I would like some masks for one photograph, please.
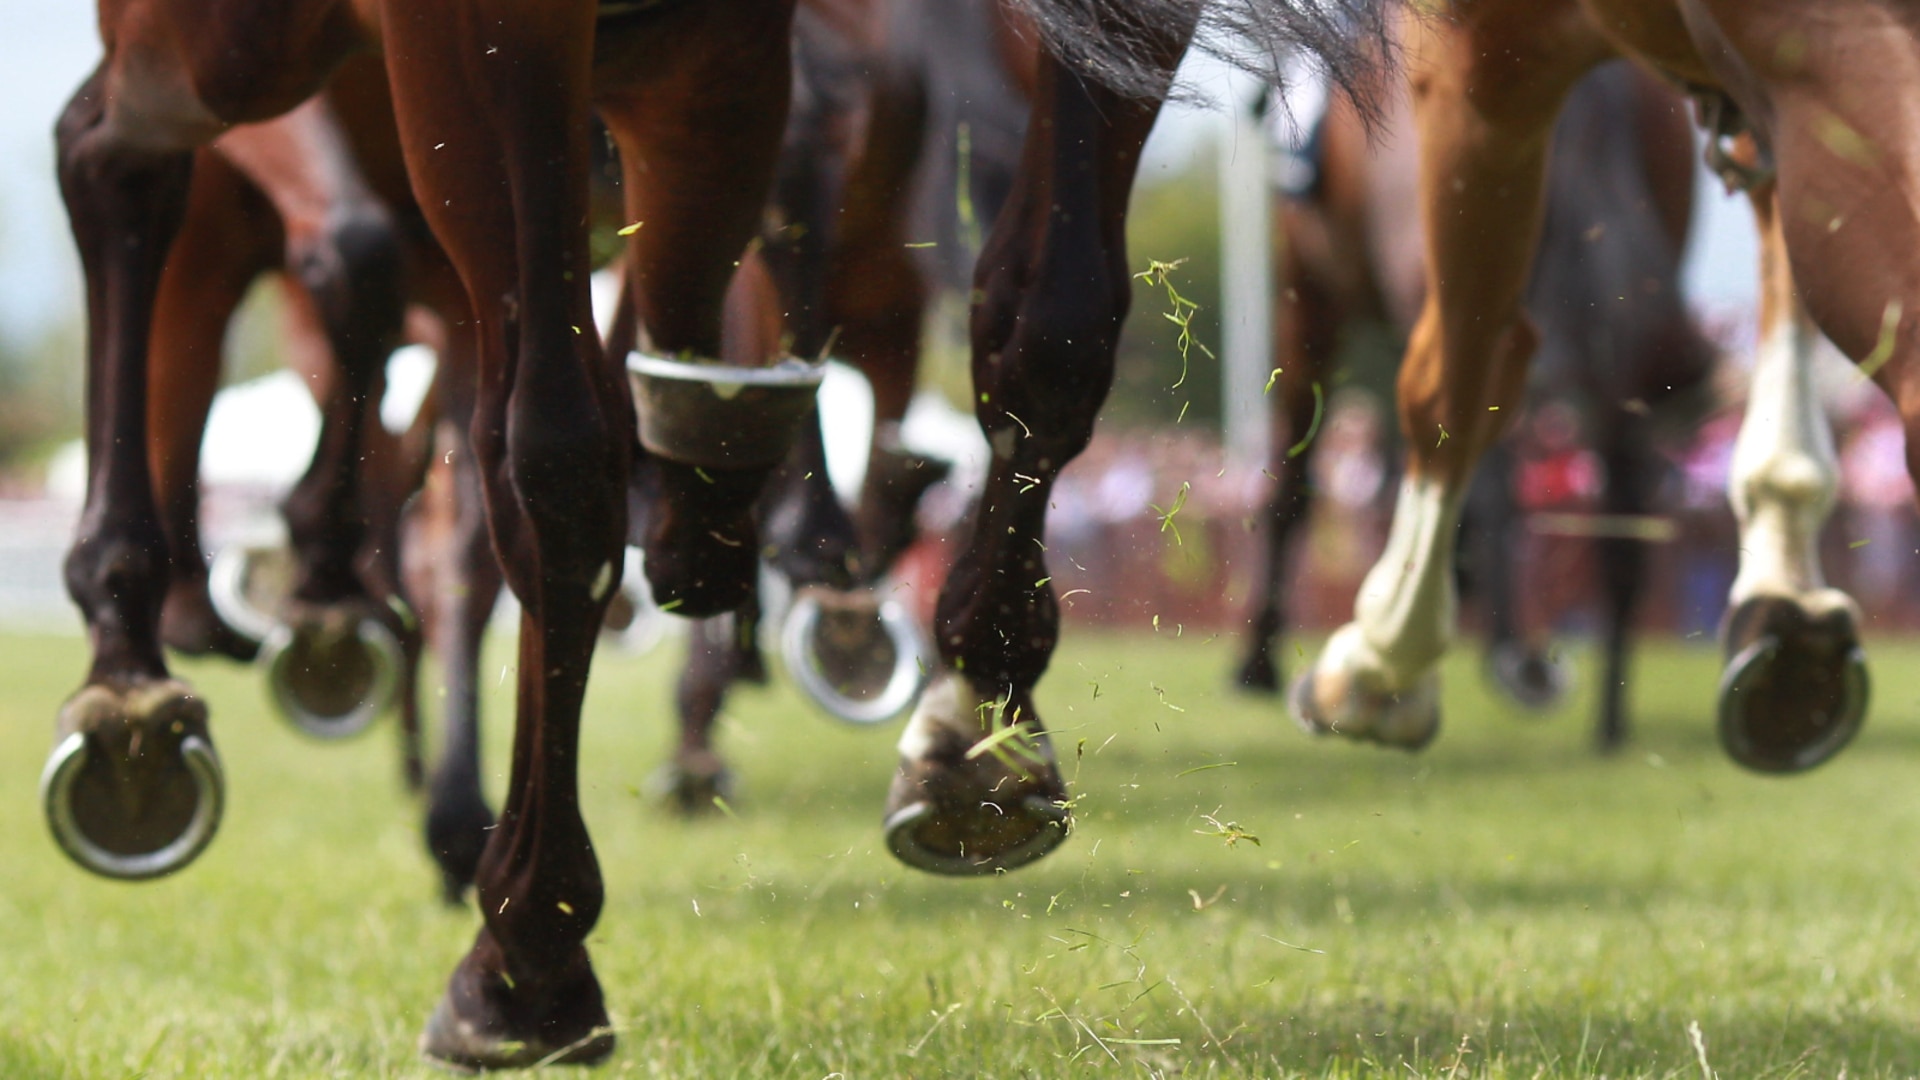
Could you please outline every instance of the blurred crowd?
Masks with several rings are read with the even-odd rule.
[[[1052,582],[1068,621],[1182,634],[1231,632],[1245,625],[1273,480],[1266,468],[1231,462],[1209,433],[1175,429],[1103,432],[1065,472],[1053,492],[1047,546]],[[1842,490],[1823,541],[1823,564],[1831,583],[1858,597],[1870,628],[1920,629],[1920,540],[1900,418],[1882,394],[1836,357],[1822,367],[1825,399],[1834,418]],[[1350,618],[1356,589],[1384,546],[1401,456],[1387,403],[1365,390],[1350,387],[1331,396],[1306,473],[1316,502],[1287,578],[1291,625],[1328,630]],[[1642,613],[1643,629],[1712,640],[1737,568],[1737,535],[1725,488],[1742,414],[1744,372],[1729,364],[1717,403],[1702,424],[1662,445],[1655,519],[1645,523],[1653,576]],[[1521,415],[1509,436],[1515,460],[1512,483],[1522,522],[1508,537],[1524,627],[1557,634],[1581,634],[1594,619],[1593,539],[1580,528],[1596,514],[1605,467],[1582,440],[1581,418],[1565,405],[1548,402]],[[936,538],[907,574],[912,588],[930,606],[943,558],[960,526],[961,500],[934,501],[927,524]],[[1470,602],[1462,612],[1470,627],[1477,616]],[[1468,519],[1467,534],[1487,526]]]

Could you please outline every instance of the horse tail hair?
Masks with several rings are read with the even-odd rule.
[[[1285,91],[1288,70],[1317,70],[1349,95],[1369,124],[1376,116],[1385,74],[1395,57],[1389,34],[1390,15],[1406,0],[1006,0],[1034,26],[1046,47],[1065,67],[1124,96],[1153,100],[1170,93],[1169,76],[1160,54],[1167,39],[1195,27],[1192,47],[1261,80],[1265,85]]]

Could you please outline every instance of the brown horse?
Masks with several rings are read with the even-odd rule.
[[[468,339],[477,374],[471,436],[494,548],[522,607],[517,728],[508,797],[476,875],[485,925],[427,1026],[425,1051],[450,1063],[488,1067],[599,1059],[613,1043],[584,940],[601,910],[602,886],[579,808],[574,753],[592,647],[621,571],[636,417],[623,379],[588,329],[590,110],[596,107],[621,149],[629,218],[629,286],[644,345],[660,356],[718,357],[726,286],[758,220],[775,168],[789,89],[791,4],[784,0],[532,5],[485,0],[132,0],[101,5],[105,57],[58,124],[60,177],[89,284],[89,495],[67,576],[89,625],[95,657],[85,688],[61,711],[60,738],[77,743],[53,788],[85,834],[145,855],[191,835],[217,797],[206,708],[167,671],[157,634],[168,563],[146,459],[147,358],[158,283],[189,194],[194,151],[236,124],[272,117],[309,98],[347,56],[366,47],[384,51],[410,184],[472,303]],[[895,851],[946,869],[1012,865],[1059,842],[1065,791],[1043,749],[1027,744],[1020,759],[968,752],[1010,722],[1038,740],[1030,692],[1053,645],[1057,616],[1038,552],[1048,488],[1086,439],[1107,384],[1128,285],[1121,226],[1135,161],[1157,108],[1112,87],[1161,95],[1201,11],[1139,4],[1107,10],[1034,4],[1036,21],[1069,59],[1041,63],[1021,171],[985,252],[974,326],[979,412],[998,454],[974,540],[940,607],[941,675],[914,721],[888,827]],[[759,545],[752,515],[794,394],[709,389],[780,380],[670,362],[650,365],[641,398],[684,405],[640,415],[647,575],[662,602],[697,615],[734,609],[750,590]],[[1279,2],[1248,8],[1273,45],[1302,40],[1344,63],[1341,43],[1314,11]]]
[[[1771,772],[1804,769],[1831,757],[1857,729],[1865,708],[1865,682],[1853,607],[1821,588],[1809,541],[1832,498],[1833,469],[1792,364],[1766,364],[1768,353],[1802,354],[1816,325],[1890,394],[1913,433],[1920,420],[1914,337],[1920,279],[1908,256],[1920,222],[1913,202],[1913,137],[1901,120],[1920,83],[1920,45],[1910,4],[1637,0],[1489,0],[1442,5],[1428,17],[1403,19],[1404,41],[1422,139],[1421,206],[1429,226],[1426,262],[1432,289],[1408,346],[1399,384],[1401,423],[1409,441],[1408,466],[1389,550],[1363,586],[1354,621],[1337,632],[1293,696],[1298,713],[1317,728],[1404,745],[1424,743],[1439,721],[1435,663],[1452,634],[1451,547],[1468,476],[1518,403],[1537,336],[1520,301],[1538,229],[1549,131],[1571,84],[1603,59],[1625,52],[1693,90],[1718,138],[1750,130],[1768,171],[1778,174],[1777,242],[1784,251],[1768,274],[1772,330],[1755,387],[1773,406],[1774,436],[1742,440],[1735,467],[1735,501],[1743,519],[1743,569],[1723,636],[1732,658],[1721,709],[1721,738],[1741,762]],[[1791,317],[1794,281],[1812,323]]]
[[[1533,268],[1526,304],[1543,333],[1529,400],[1568,402],[1581,412],[1603,465],[1605,520],[1629,523],[1647,515],[1663,463],[1652,447],[1657,430],[1688,425],[1714,356],[1688,317],[1677,283],[1693,203],[1694,142],[1683,99],[1650,76],[1620,61],[1595,71],[1575,88],[1556,130],[1541,254]],[[1267,513],[1263,565],[1238,679],[1252,689],[1278,688],[1283,584],[1294,533],[1309,511],[1313,490],[1304,480],[1318,445],[1310,436],[1345,324],[1364,316],[1387,321],[1404,336],[1425,292],[1418,207],[1408,195],[1417,188],[1417,149],[1409,100],[1396,94],[1382,120],[1382,138],[1372,142],[1350,103],[1337,99],[1313,136],[1319,152],[1313,189],[1287,199],[1280,212],[1281,246],[1273,397],[1274,439],[1267,470],[1276,477]],[[1511,495],[1512,452],[1497,448],[1483,469],[1465,509],[1470,575],[1487,620],[1489,673],[1522,703],[1544,705],[1557,695],[1558,673],[1539,647],[1526,642],[1515,617],[1511,547],[1524,523]],[[1627,736],[1623,697],[1628,637],[1643,585],[1644,543],[1631,535],[1607,535],[1595,541],[1604,598],[1597,737],[1602,748],[1617,748]]]

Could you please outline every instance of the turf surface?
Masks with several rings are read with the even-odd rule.
[[[1876,709],[1859,742],[1829,767],[1789,781],[1746,776],[1719,756],[1708,721],[1717,661],[1700,643],[1648,647],[1633,694],[1641,731],[1631,751],[1606,761],[1589,753],[1584,693],[1544,721],[1489,699],[1466,652],[1448,669],[1448,730],[1422,757],[1307,739],[1265,702],[1224,691],[1229,645],[1168,634],[1120,638],[1070,634],[1040,699],[1081,802],[1079,833],[1047,863],[998,880],[936,881],[895,865],[875,843],[895,730],[846,730],[779,689],[738,694],[722,736],[743,784],[735,816],[682,825],[645,805],[638,788],[665,746],[671,645],[644,659],[601,656],[589,701],[584,757],[587,808],[609,891],[591,946],[623,1044],[601,1075],[696,1077],[1418,1076],[1423,1077],[1871,1077],[1920,1072],[1920,1007],[1909,995],[1919,951],[1920,648],[1882,643],[1875,651]],[[215,707],[215,732],[229,775],[229,818],[211,852],[177,878],[133,887],[90,879],[57,855],[39,820],[34,789],[56,709],[85,666],[78,639],[0,640],[0,728],[13,752],[0,763],[0,1078],[426,1076],[415,1034],[478,920],[440,906],[386,728],[348,747],[308,743],[270,716],[254,674],[209,663],[184,666]],[[509,686],[491,677],[489,771],[498,793]]]

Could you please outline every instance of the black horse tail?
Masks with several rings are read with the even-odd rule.
[[[1292,57],[1302,59],[1348,93],[1366,118],[1373,119],[1384,73],[1393,63],[1388,17],[1405,0],[1009,0],[1037,29],[1046,47],[1070,69],[1125,96],[1152,99],[1169,94],[1168,75],[1156,59],[1156,43],[1197,24],[1192,46],[1279,89],[1286,89],[1283,68]]]

